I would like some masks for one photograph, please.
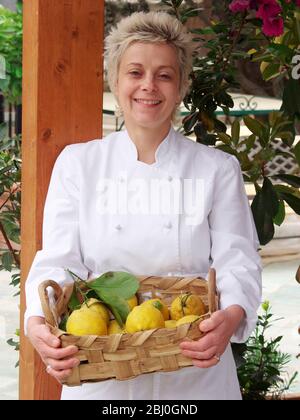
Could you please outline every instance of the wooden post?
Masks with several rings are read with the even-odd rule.
[[[43,208],[53,165],[58,154],[68,144],[100,138],[102,129],[103,55],[104,0],[31,0],[24,2],[23,89],[22,199],[22,219],[21,294],[21,333],[20,366],[20,399],[32,399],[43,400],[60,398],[61,386],[45,372],[45,367],[39,357],[23,334],[23,318],[25,307],[24,287],[26,278],[36,251],[42,248],[42,222]]]

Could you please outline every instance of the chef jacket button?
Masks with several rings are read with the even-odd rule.
[[[119,224],[115,226],[115,229],[119,231],[122,229],[122,226]]]
[[[170,221],[166,223],[165,226],[166,229],[171,229],[172,228],[172,224]]]
[[[173,181],[173,177],[172,176],[168,176],[168,181],[171,182]]]
[[[125,181],[125,178],[122,176],[119,177],[119,182],[122,183],[126,182]]]

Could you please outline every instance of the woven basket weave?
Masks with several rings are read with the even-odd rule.
[[[108,336],[74,336],[58,329],[58,319],[65,313],[70,295],[70,288],[61,289],[57,283],[51,280],[47,280],[40,285],[39,292],[46,321],[50,327],[53,334],[60,338],[62,347],[73,345],[78,346],[79,352],[75,355],[80,361],[80,365],[72,369],[72,374],[64,384],[71,386],[79,385],[85,382],[96,382],[109,379],[126,380],[145,373],[174,371],[185,367],[192,366],[192,360],[182,355],[178,344],[185,340],[197,340],[204,334],[199,331],[199,322],[210,317],[211,313],[217,310],[218,304],[216,289],[215,271],[210,269],[207,281],[198,277],[171,277],[137,276],[140,283],[138,294],[140,304],[145,294],[152,298],[160,297],[169,305],[174,298],[182,293],[191,292],[200,296],[206,306],[207,312],[196,322],[184,324],[174,329],[156,329],[139,332],[132,334],[116,334]],[[50,285],[54,289],[55,303],[50,305],[47,289]]]

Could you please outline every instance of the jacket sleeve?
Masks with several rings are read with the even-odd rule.
[[[73,281],[70,275],[64,270],[68,268],[84,279],[88,277],[88,271],[83,262],[80,244],[79,229],[79,192],[78,169],[72,159],[71,146],[67,146],[58,157],[53,168],[48,191],[45,203],[43,219],[43,234],[42,249],[37,252],[34,259],[27,278],[25,286],[26,295],[25,334],[27,330],[27,322],[29,317],[34,316],[44,316],[40,302],[38,291],[38,287],[41,282],[45,280],[51,279],[57,282],[62,286]]]
[[[239,163],[235,157],[229,156],[216,174],[212,207],[209,218],[211,237],[211,252],[212,266],[216,269],[217,277],[217,287],[220,294],[220,308],[224,309],[235,304],[240,305],[245,311],[246,317],[232,338],[232,342],[245,342],[255,328],[257,320],[257,310],[261,301],[261,263],[258,251],[259,243],[256,230],[244,185]]]

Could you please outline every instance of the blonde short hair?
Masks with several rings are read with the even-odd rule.
[[[167,43],[175,48],[177,54],[180,73],[180,96],[182,100],[188,91],[190,83],[189,76],[192,70],[192,58],[194,47],[191,34],[188,33],[186,29],[179,20],[165,12],[137,12],[123,19],[118,23],[117,27],[112,29],[110,33],[106,38],[106,53],[108,80],[110,89],[114,94],[117,83],[120,64],[123,54],[130,45],[137,42],[154,43]]]

